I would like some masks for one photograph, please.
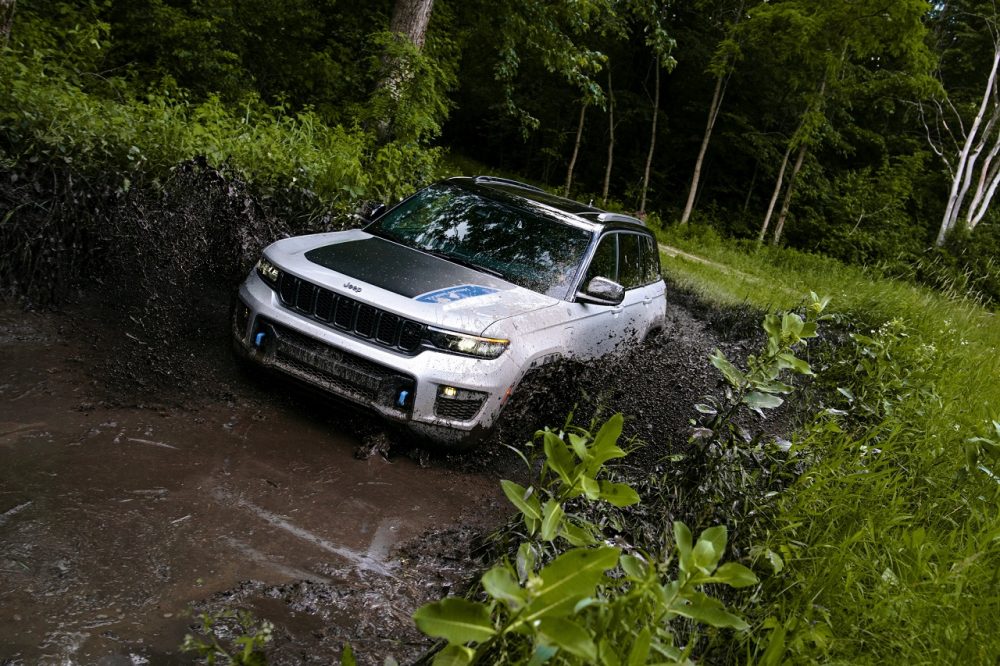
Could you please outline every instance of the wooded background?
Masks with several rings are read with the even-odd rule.
[[[696,0],[690,1],[580,0],[484,2],[480,0],[156,0],[67,2],[3,0],[0,4],[3,55],[0,149],[7,170],[32,160],[62,160],[74,170],[114,170],[129,185],[154,182],[179,161],[198,155],[241,171],[252,181],[275,189],[295,184],[315,193],[325,204],[347,210],[361,200],[395,199],[446,171],[486,169],[530,179],[577,198],[646,216],[656,225],[693,225],[753,241],[783,244],[933,283],[957,281],[988,300],[1000,296],[1000,238],[993,201],[1000,182],[999,13],[994,0],[927,2],[920,0]]]

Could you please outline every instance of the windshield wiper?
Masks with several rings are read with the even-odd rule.
[[[504,274],[494,269],[482,266],[462,257],[449,254],[438,250],[427,248],[421,248],[421,250],[434,256],[471,269],[486,273],[493,276],[507,280]]]

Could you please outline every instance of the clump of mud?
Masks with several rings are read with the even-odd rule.
[[[418,631],[411,618],[418,607],[451,594],[463,594],[469,589],[489,562],[483,558],[482,537],[478,530],[464,525],[458,525],[403,543],[395,552],[395,567],[386,575],[352,572],[345,575],[342,569],[320,566],[317,571],[327,577],[275,585],[245,581],[194,606],[193,612],[219,617],[214,632],[219,639],[228,642],[238,637],[240,632],[234,619],[223,616],[234,611],[246,611],[256,618],[266,619],[274,625],[273,639],[266,649],[268,664],[275,666],[338,663],[346,645],[350,645],[359,664],[382,664],[390,657],[403,664],[412,664],[431,651],[436,641]],[[199,630],[198,624],[191,624],[192,633]]]

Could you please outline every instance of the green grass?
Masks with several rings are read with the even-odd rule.
[[[660,240],[700,258],[664,256],[664,270],[677,283],[713,302],[727,304],[747,302],[770,309],[795,308],[809,290],[832,297],[831,310],[846,315],[854,331],[866,337],[839,346],[830,358],[820,359],[823,369],[818,381],[827,385],[828,405],[850,413],[832,420],[825,416],[793,437],[797,448],[814,461],[794,486],[775,499],[771,513],[759,522],[750,540],[761,553],[770,550],[783,556],[784,570],[769,577],[750,613],[756,617],[759,641],[749,654],[767,663],[763,650],[769,644],[795,662],[856,663],[994,663],[1000,653],[1000,512],[1000,483],[987,472],[964,473],[968,438],[988,434],[989,419],[1000,419],[1000,319],[977,305],[903,282],[874,278],[862,269],[800,252],[731,243],[697,231],[667,231]],[[971,467],[998,471],[997,459],[983,458]],[[851,391],[853,402],[835,388]]]

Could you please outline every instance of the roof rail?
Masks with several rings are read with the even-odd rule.
[[[602,223],[616,222],[621,223],[634,224],[646,227],[645,222],[635,217],[623,214],[608,212],[601,212],[596,216],[598,221]]]
[[[493,183],[511,185],[539,192],[545,192],[542,188],[532,185],[511,179],[493,176],[483,175],[474,177],[474,183]]]

